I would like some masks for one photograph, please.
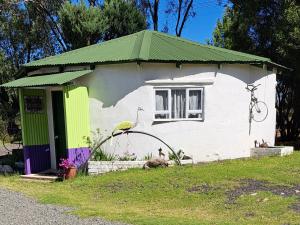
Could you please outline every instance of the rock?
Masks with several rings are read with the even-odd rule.
[[[256,193],[253,193],[249,195],[254,196],[258,194]]]
[[[261,148],[268,148],[270,146],[266,143],[263,143],[258,146]]]
[[[154,159],[149,160],[143,165],[143,169],[155,168],[160,167],[168,167],[169,164],[168,163],[166,160],[160,158],[156,158]]]
[[[14,171],[12,167],[8,165],[3,165],[1,166],[0,164],[0,173],[4,173],[5,174],[9,173],[13,173]]]

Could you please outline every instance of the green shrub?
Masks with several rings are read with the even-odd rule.
[[[118,159],[120,161],[136,161],[137,157],[135,154],[135,153],[130,154],[128,151],[126,152],[125,152],[123,156],[119,156]]]
[[[151,160],[153,158],[153,154],[151,153],[147,153],[147,155],[145,155],[143,159],[146,161]]]
[[[92,139],[89,137],[84,137],[85,140],[91,150],[91,159],[97,161],[113,161],[117,159],[117,157],[115,154],[107,152],[100,147],[99,148],[100,143],[104,140],[104,138],[100,131],[100,129],[97,129],[96,132],[92,132]]]
[[[105,152],[103,149],[99,148],[98,149],[94,149],[92,152],[92,159],[96,161],[113,161],[117,159],[117,156],[113,154]]]
[[[181,160],[183,158],[184,154],[183,150],[180,150],[176,152],[176,156],[173,152],[169,152],[168,154],[169,156],[169,160],[173,160],[177,161],[177,159]]]

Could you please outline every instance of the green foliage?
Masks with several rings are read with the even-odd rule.
[[[91,5],[87,6],[82,0],[79,4],[74,4],[67,1],[59,11],[59,21],[65,41],[69,49],[75,49],[96,43],[103,40],[108,40],[137,32],[146,28],[146,20],[144,16],[132,1],[117,0],[106,0],[103,5]]]
[[[277,99],[276,103],[277,113],[277,127],[280,132],[280,137],[281,141],[289,141],[297,139],[300,133],[300,92],[299,88],[300,84],[300,24],[300,6],[298,1],[294,0],[282,0],[284,1],[270,0],[265,1],[257,0],[251,1],[231,0],[232,5],[227,8],[222,20],[217,23],[211,43],[214,45],[267,57],[278,63],[293,69],[293,71],[283,70],[278,72]]]
[[[152,159],[153,158],[153,154],[152,153],[148,153],[144,156],[143,160],[147,161]]]
[[[232,49],[233,44],[232,41],[232,40],[229,36],[228,32],[232,24],[231,19],[231,12],[232,12],[230,8],[226,8],[226,10],[222,19],[223,20],[218,19],[215,30],[214,30],[211,44],[212,44],[218,47],[224,47],[222,48]]]
[[[19,1],[1,1],[0,8],[0,82],[1,84],[17,78],[22,74],[17,73],[21,64],[26,63],[34,59],[50,55],[56,53],[56,47],[54,39],[50,32],[50,28],[45,23],[45,19],[36,8],[39,2],[30,2],[27,4],[22,5]],[[5,123],[18,120],[18,100],[16,91],[0,88],[0,112],[1,118]],[[54,1],[52,1],[51,7],[54,7]],[[43,1],[46,3],[50,1]]]
[[[136,6],[132,1],[116,0],[106,0],[104,4],[103,12],[107,23],[106,24],[107,28],[104,35],[104,40],[108,40],[126,35],[140,31],[146,29],[146,19],[144,15]]]
[[[25,1],[12,0],[8,1],[0,0],[0,84],[19,78],[25,75],[24,71],[18,74],[21,65],[40,58],[73,49],[96,43],[107,39],[121,36],[139,31],[145,28],[145,18],[133,1],[128,1],[122,0],[116,1],[99,1],[91,0],[88,5],[84,0],[77,4],[71,1],[59,0],[47,0]],[[0,114],[4,122],[14,121],[18,115],[18,100],[16,91],[0,88]]]
[[[176,155],[172,152],[168,152],[169,160],[173,160],[177,161],[178,159],[181,160],[183,158],[184,154],[183,150],[178,150],[176,153],[175,151]]]
[[[96,148],[98,149],[94,149],[92,156],[92,160],[99,161],[113,161],[117,159],[117,156],[111,153],[107,153],[107,152],[100,148]]]
[[[2,124],[5,128],[4,124],[5,125],[7,121],[13,121],[18,115],[18,104],[17,93],[13,90],[7,90],[3,88],[0,88],[0,120],[2,120]],[[13,79],[13,75],[15,72],[15,68],[11,61],[5,58],[5,57],[3,53],[2,55],[0,50],[0,83],[4,83],[9,81]],[[5,133],[4,130],[3,133]]]
[[[89,137],[84,137],[85,140],[91,150],[91,159],[97,161],[113,161],[117,159],[117,156],[114,154],[106,152],[105,150],[101,148],[100,144],[104,139],[103,135],[101,134],[100,129],[97,129],[96,132],[92,132],[92,139]]]
[[[243,193],[243,188],[237,194],[236,204],[228,203],[229,194],[234,189],[243,186],[243,181],[251,179],[261,181],[266,181],[273,185],[291,187],[300,183],[299,165],[300,161],[300,153],[296,151],[293,155],[284,157],[268,157],[257,159],[230,160],[190,166],[176,166],[167,168],[151,170],[133,169],[121,172],[113,172],[98,176],[82,176],[70,181],[50,183],[24,181],[19,177],[15,176],[9,177],[0,177],[0,186],[24,193],[37,199],[43,203],[64,205],[75,209],[72,213],[85,217],[93,217],[98,216],[106,219],[139,225],[201,225],[216,224],[220,225],[229,224],[237,225],[258,224],[276,225],[281,224],[298,224],[300,220],[300,214],[291,208],[300,203],[294,188],[282,196],[278,190],[273,191],[267,191],[265,186],[265,191],[256,191]]]
[[[118,157],[118,160],[121,161],[136,161],[137,159],[137,155],[136,157],[135,153],[131,153],[131,155],[129,152],[125,152],[124,155]]]
[[[79,4],[75,5],[70,3],[71,2],[66,2],[60,10],[59,13],[59,22],[63,32],[66,41],[69,48],[75,49],[89,45],[94,44],[101,40],[102,40],[103,31],[105,30],[105,22],[101,8],[97,7],[87,7],[85,3],[82,0]]]

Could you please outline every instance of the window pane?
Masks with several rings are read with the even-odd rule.
[[[24,99],[25,111],[29,113],[39,113],[43,111],[43,97],[39,96],[25,96]]]
[[[201,90],[190,90],[189,93],[189,110],[201,110]],[[190,118],[192,118],[191,116]]]
[[[184,118],[186,117],[185,113],[186,109],[186,91],[184,90],[171,90],[172,102],[172,118]]]
[[[201,114],[199,113],[189,113],[188,116],[188,118],[201,118]]]
[[[155,100],[156,98],[156,109],[157,111],[161,111],[168,110],[168,91],[160,90],[162,91],[156,91]]]
[[[169,118],[169,114],[155,114],[155,119],[168,119]]]

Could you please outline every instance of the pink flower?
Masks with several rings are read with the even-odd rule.
[[[61,163],[60,161],[59,165],[62,169],[66,170],[70,168],[75,166],[75,164],[71,162],[67,159],[62,159],[64,158],[60,159]]]

